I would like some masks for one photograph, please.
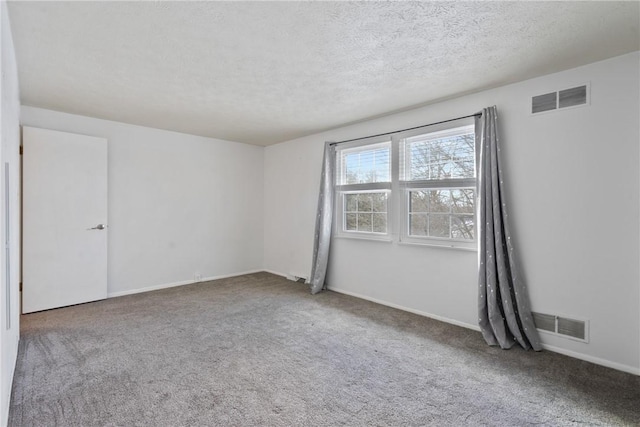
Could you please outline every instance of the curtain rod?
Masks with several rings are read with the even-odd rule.
[[[480,112],[473,114],[459,117],[432,123],[418,126],[379,134],[362,137],[330,143],[329,145],[333,146],[339,144],[361,140],[375,137],[389,135],[393,134],[417,129],[436,125],[440,124],[472,117],[479,117],[483,113]]]

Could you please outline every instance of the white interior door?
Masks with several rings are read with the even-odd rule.
[[[22,305],[23,313],[27,313],[102,299],[107,297],[107,139],[29,127],[23,127],[23,284]]]

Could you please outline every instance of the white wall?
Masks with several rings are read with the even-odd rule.
[[[263,269],[263,148],[249,145],[183,134],[23,106],[20,121],[25,125],[108,138],[108,215],[109,219],[108,268],[108,294],[112,296],[194,281],[194,273],[200,273],[203,279],[233,275]]]
[[[1,48],[0,71],[2,76],[0,86],[0,225],[0,239],[3,249],[0,253],[1,264],[0,273],[0,404],[0,425],[7,425],[12,380],[17,356],[19,333],[19,308],[20,204],[19,200],[20,166],[19,148],[20,142],[19,115],[20,109],[16,60],[7,11],[6,2],[2,1],[0,5],[0,42]],[[6,220],[5,185],[5,163],[9,163],[9,219],[10,255],[8,264],[4,248],[7,230],[5,226]],[[7,287],[9,287],[10,322],[7,322]]]
[[[640,373],[639,197],[640,193],[639,154],[639,53],[630,54],[559,73],[450,100],[436,104],[267,147],[265,153],[265,269],[282,274],[309,275],[322,152],[324,140],[340,140],[391,131],[474,113],[486,106],[497,104],[509,208],[511,213],[514,239],[535,311],[588,319],[591,327],[590,342],[584,343],[548,335],[541,336],[547,348],[626,371]],[[333,241],[328,282],[331,288],[477,329],[476,278],[478,253],[444,248],[420,247],[341,238]],[[528,114],[531,96],[586,83],[591,83],[591,102],[589,106],[535,115]]]

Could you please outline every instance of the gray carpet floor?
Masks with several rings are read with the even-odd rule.
[[[325,292],[311,297],[306,286],[266,273],[261,273],[133,295],[22,316],[22,334],[10,408],[9,426],[410,426],[425,425],[450,426],[599,425],[640,425],[640,377],[548,352],[527,352],[517,348],[507,351],[487,346],[479,333],[337,293]]]

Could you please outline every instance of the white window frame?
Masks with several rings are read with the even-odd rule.
[[[430,180],[404,180],[404,163],[406,159],[402,144],[404,139],[419,135],[432,134],[440,137],[457,133],[460,128],[475,131],[473,117],[435,126],[378,137],[369,138],[358,141],[342,144],[336,147],[336,168],[334,237],[385,241],[395,241],[404,244],[473,250],[477,250],[478,240],[478,212],[476,177]],[[443,238],[428,236],[410,236],[409,231],[410,224],[409,211],[409,195],[412,190],[460,189],[463,188],[473,189],[475,202],[473,215],[475,228],[474,240]],[[391,182],[340,185],[344,173],[343,154],[366,148],[372,149],[385,145],[390,146]],[[367,193],[370,192],[387,192],[387,233],[355,231],[345,230],[346,216],[344,209],[345,194]],[[478,139],[476,134],[475,154],[476,174],[479,154]]]
[[[338,196],[337,211],[339,216],[340,228],[340,235],[351,237],[367,238],[379,240],[390,240],[390,210],[392,206],[391,197],[391,190],[385,189],[367,189],[363,190],[341,191]],[[345,196],[355,194],[369,194],[372,193],[387,193],[387,209],[386,213],[387,217],[387,232],[384,232],[348,230],[345,229],[347,212],[345,210]]]
[[[402,222],[402,232],[399,239],[400,243],[419,244],[477,250],[477,202],[475,203],[473,216],[476,233],[475,231],[474,240],[449,238],[429,236],[419,236],[410,234],[410,191],[444,190],[471,189],[476,193],[476,189],[474,185],[463,185],[468,183],[468,179],[466,183],[462,182],[455,183],[455,186],[444,186],[440,185],[432,186],[422,186],[418,187],[413,185],[405,186],[402,191],[403,201],[403,206],[402,215],[404,220]],[[474,198],[477,200],[477,193]]]
[[[399,184],[401,191],[401,217],[399,239],[399,243],[428,245],[462,249],[477,250],[478,240],[477,187],[476,189],[477,176],[478,140],[477,135],[474,150],[475,172],[473,178],[459,178],[424,180],[406,180],[410,165],[405,165],[408,161],[408,155],[402,145],[404,140],[415,136],[432,134],[435,139],[470,131],[475,132],[473,119],[444,124],[434,128],[415,130],[397,135],[397,144],[399,145],[400,169]],[[418,236],[410,234],[410,191],[424,191],[440,189],[472,189],[474,193],[474,211],[473,215],[475,231],[473,240],[448,238],[429,236]]]
[[[381,137],[371,138],[351,143],[342,144],[336,148],[336,171],[335,200],[335,227],[334,232],[337,237],[357,238],[361,239],[374,240],[391,241],[393,222],[393,216],[392,211],[394,204],[392,199],[393,163],[394,165],[393,147],[393,143],[390,137]],[[387,193],[387,233],[346,230],[346,216],[344,208],[345,194],[371,193],[374,192],[383,192]],[[390,151],[390,182],[365,183],[353,184],[341,184],[345,166],[343,160],[343,153],[347,154],[366,149],[373,149],[388,146]]]

